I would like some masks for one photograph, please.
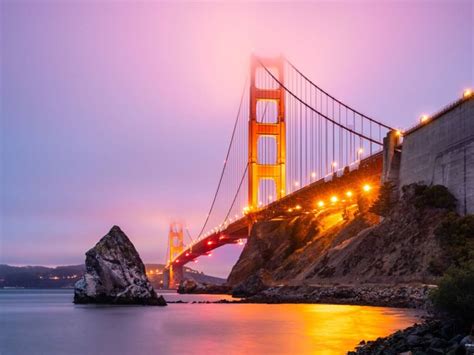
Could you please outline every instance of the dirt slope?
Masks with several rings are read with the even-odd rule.
[[[251,276],[260,275],[266,285],[337,284],[354,285],[368,283],[396,284],[403,283],[432,283],[449,264],[447,257],[441,248],[433,231],[447,213],[446,209],[427,207],[415,207],[413,191],[408,191],[383,220],[369,212],[360,213],[355,205],[345,211],[341,208],[333,208],[318,212],[307,212],[266,222],[256,223],[243,253],[228,278],[228,283],[233,286],[245,283]]]

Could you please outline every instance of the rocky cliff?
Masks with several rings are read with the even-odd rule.
[[[118,226],[114,226],[95,246],[86,253],[86,274],[75,284],[74,303],[99,303],[122,304],[167,305],[162,296],[157,295],[147,277],[144,264],[134,246],[125,234]]]
[[[351,285],[376,284],[393,285],[418,283],[423,284],[432,283],[449,264],[449,260],[434,233],[435,229],[450,209],[435,207],[429,203],[420,204],[420,190],[413,186],[406,188],[403,196],[383,219],[367,211],[361,212],[357,205],[341,207],[335,206],[317,211],[309,211],[255,224],[241,256],[231,272],[228,282],[237,294],[246,295],[253,294],[271,286],[282,286]]]

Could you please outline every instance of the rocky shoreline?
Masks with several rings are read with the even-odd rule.
[[[177,290],[178,294],[231,294],[232,288],[225,284],[220,285],[204,283],[199,283],[194,280],[190,279],[184,279],[180,284]]]
[[[237,287],[233,289],[226,285],[213,285],[199,284],[188,279],[179,286],[178,293],[205,294],[231,294],[240,300],[230,301],[225,303],[268,303],[272,304],[285,303],[325,303],[405,308],[412,308],[429,310],[431,306],[427,296],[435,286],[429,285],[362,285],[358,286],[350,285],[319,285],[283,286],[263,287],[259,284],[254,287],[246,288]]]
[[[291,286],[271,287],[254,295],[245,298],[246,302],[259,303],[324,303],[374,306],[423,309],[427,310],[431,307],[428,299],[428,295],[433,286],[425,285],[403,285],[397,286],[364,285],[360,286]]]
[[[405,354],[428,354],[432,355],[453,354],[474,354],[474,326],[469,335],[468,334],[469,329],[455,321],[447,319],[429,319],[423,323],[398,331],[384,338],[379,338],[373,341],[362,341],[356,349],[347,353],[350,355],[361,355],[384,354],[388,355]]]

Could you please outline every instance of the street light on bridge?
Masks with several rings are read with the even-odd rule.
[[[422,116],[421,114],[420,121],[422,123],[424,123],[428,121],[430,117],[428,116],[430,115],[424,114]]]

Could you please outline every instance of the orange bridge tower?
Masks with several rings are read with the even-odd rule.
[[[284,64],[283,57],[271,58],[260,58],[252,55],[251,62],[250,103],[248,165],[249,172],[248,177],[248,210],[254,210],[260,207],[259,198],[259,188],[261,180],[273,180],[275,188],[275,197],[279,199],[285,195],[286,149],[285,104],[285,89],[278,83],[284,83]],[[276,156],[273,163],[259,163],[258,150],[259,139],[263,137],[274,138],[276,146]],[[273,120],[265,118],[266,108],[268,104],[276,105],[276,114]],[[262,111],[262,104],[266,107]]]
[[[184,238],[183,227],[181,223],[172,222],[170,226],[168,237],[168,248],[167,263],[169,271],[164,273],[164,287],[169,288],[177,288],[179,284],[183,278],[183,265],[175,265],[172,263],[177,256],[184,250]]]

